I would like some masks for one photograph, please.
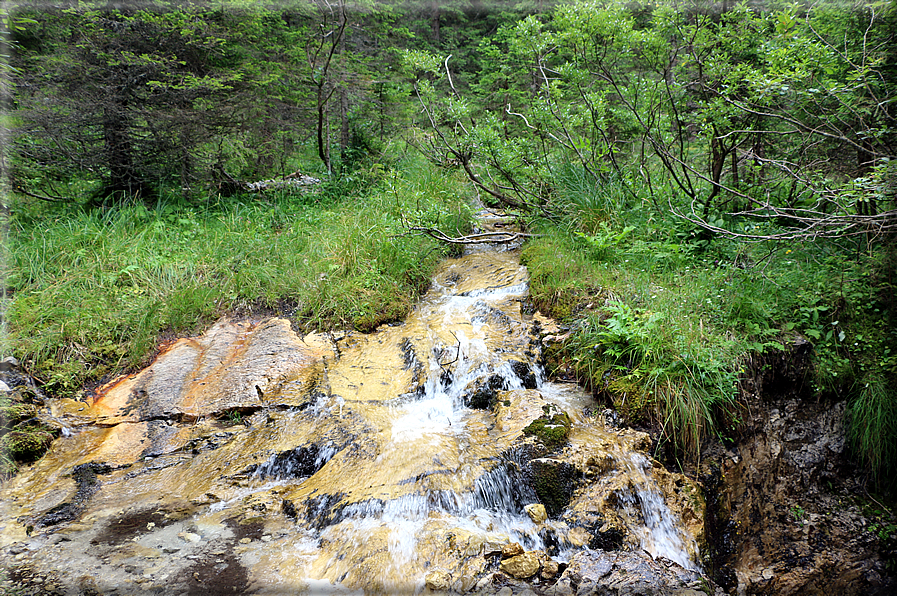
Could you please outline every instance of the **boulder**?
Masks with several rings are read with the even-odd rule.
[[[533,522],[537,524],[544,523],[547,519],[547,513],[544,505],[540,504],[525,505],[524,510]]]

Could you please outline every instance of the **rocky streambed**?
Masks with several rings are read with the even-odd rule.
[[[406,593],[549,594],[809,594],[833,585],[844,594],[889,593],[893,580],[857,515],[854,527],[830,519],[817,510],[829,494],[819,488],[844,455],[837,412],[821,407],[800,426],[800,396],[769,390],[789,382],[756,377],[756,408],[739,443],[707,454],[698,481],[664,468],[652,458],[650,436],[621,426],[578,386],[544,380],[539,364],[543,343],[560,334],[554,323],[528,307],[526,273],[515,250],[478,249],[444,263],[412,317],[374,332],[298,335],[286,319],[220,321],[202,335],[168,344],[149,368],[106,385],[89,401],[47,400],[39,416],[63,431],[44,457],[1,487],[0,548],[8,592],[35,594],[402,594]],[[805,525],[786,524],[796,498],[805,505]],[[503,218],[484,216],[484,226],[504,226]]]

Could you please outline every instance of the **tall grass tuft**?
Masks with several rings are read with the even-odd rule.
[[[892,490],[897,489],[897,482],[892,474],[897,464],[897,404],[892,386],[883,375],[869,375],[866,382],[859,391],[858,395],[851,401],[848,408],[849,434],[851,443],[862,461],[871,473],[875,485]]]

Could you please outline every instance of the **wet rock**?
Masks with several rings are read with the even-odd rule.
[[[637,594],[647,596],[669,596],[673,594],[689,593],[695,596],[710,596],[714,594],[711,584],[695,572],[688,571],[675,564],[655,561],[645,554],[637,552],[609,552],[586,550],[574,555],[555,585],[545,591],[546,596],[565,596],[571,594]],[[711,586],[711,591],[704,590],[702,586]]]
[[[71,499],[51,509],[38,518],[35,524],[37,527],[54,525],[76,519],[86,507],[89,500],[99,488],[97,474],[107,474],[113,470],[110,466],[91,462],[76,466],[72,472],[72,476],[76,483],[77,489]]]
[[[525,579],[533,576],[541,570],[541,554],[537,551],[528,551],[521,554],[501,560],[500,567],[501,571],[517,579]]]
[[[557,459],[543,458],[531,460],[529,464],[532,473],[534,489],[540,500],[544,505],[548,515],[555,518],[562,513],[570,501],[571,496],[576,485],[576,470],[573,465]]]
[[[218,415],[226,411],[274,405],[303,406],[321,382],[324,351],[320,343],[299,340],[286,319],[270,319],[255,326],[223,319],[198,338],[181,339],[161,354],[151,366],[134,376],[123,378],[102,389],[87,414],[107,423],[127,420],[136,421],[165,418],[174,419]]]
[[[191,532],[183,532],[178,534],[178,537],[182,538],[185,541],[189,543],[197,543],[201,541],[202,537],[198,534]]]
[[[559,573],[560,569],[559,563],[551,559],[547,559],[542,563],[541,578],[550,580],[554,578]]]
[[[485,558],[481,556],[473,557],[466,560],[459,571],[455,575],[457,579],[452,583],[451,588],[455,593],[465,593],[472,589],[477,583],[478,579],[485,569],[487,565]]]
[[[438,569],[428,572],[425,578],[425,584],[428,589],[435,591],[447,591],[451,586],[451,574],[444,570]]]
[[[549,402],[542,407],[542,415],[523,429],[524,434],[537,437],[542,444],[550,450],[556,449],[565,443],[569,434],[572,422],[568,414]]]
[[[484,379],[478,379],[474,381],[466,388],[462,394],[462,399],[466,407],[485,410],[494,408],[498,399],[498,392],[507,389],[507,383],[505,379],[499,375],[495,374],[489,376]]]
[[[504,558],[508,558],[520,555],[522,555],[525,551],[520,544],[515,542],[506,545],[501,549],[502,557]]]
[[[530,365],[524,362],[516,360],[510,360],[509,365],[522,384],[525,389],[537,389],[537,377]]]
[[[623,548],[627,538],[628,534],[627,530],[618,526],[615,522],[610,522],[602,525],[592,536],[588,543],[589,547],[593,549],[609,551],[619,550]]]
[[[545,506],[541,504],[531,504],[524,507],[524,510],[534,523],[539,524],[546,521],[547,517]]]
[[[293,478],[313,476],[339,449],[331,445],[322,447],[316,444],[310,444],[276,454],[263,464],[253,465],[245,469],[243,473],[263,478],[273,477],[278,478]]]

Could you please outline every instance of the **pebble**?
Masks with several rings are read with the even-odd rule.
[[[261,540],[264,542],[270,542],[272,539],[273,538],[269,535],[265,535],[261,537]]]
[[[248,544],[252,542],[251,538],[245,537],[243,539],[242,537],[239,541],[240,544]]]

